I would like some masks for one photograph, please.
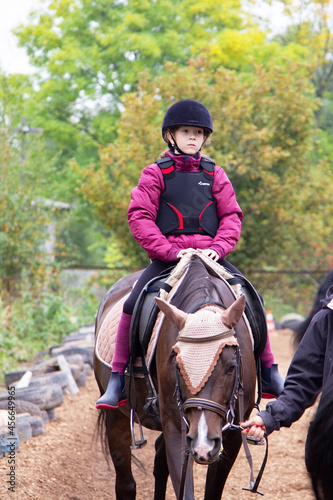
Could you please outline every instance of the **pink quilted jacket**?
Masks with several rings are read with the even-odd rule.
[[[146,250],[151,260],[157,259],[167,262],[176,261],[179,250],[188,248],[201,249],[211,248],[217,252],[220,258],[223,258],[232,251],[240,236],[243,214],[237,202],[234,190],[232,185],[223,169],[219,166],[215,166],[214,179],[212,189],[212,193],[217,202],[217,210],[219,221],[219,228],[214,238],[207,235],[197,234],[169,235],[165,237],[155,223],[159,206],[159,198],[164,189],[163,175],[159,166],[155,163],[144,168],[137,186],[131,192],[131,200],[128,211],[128,222],[133,235],[142,248]],[[200,158],[187,157],[167,153],[174,161],[175,169],[183,171],[194,172],[199,170]]]

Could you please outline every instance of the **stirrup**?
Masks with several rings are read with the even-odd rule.
[[[131,410],[130,419],[130,423],[131,435],[132,443],[130,447],[131,450],[134,450],[139,449],[144,446],[147,442],[148,441],[144,439],[142,427],[139,417],[136,411],[132,408]],[[140,438],[137,442],[135,438],[134,427],[134,414],[136,414],[137,422],[139,426]]]

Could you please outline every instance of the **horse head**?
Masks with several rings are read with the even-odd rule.
[[[193,313],[187,313],[162,299],[155,299],[160,309],[179,331],[176,343],[173,347],[176,357],[179,376],[177,377],[178,383],[179,404],[187,425],[186,444],[196,462],[202,464],[209,464],[217,460],[222,447],[222,427],[234,417],[240,379],[240,359],[238,343],[235,336],[234,327],[239,321],[244,311],[245,305],[245,296],[241,295],[228,309],[212,304],[206,304]]]

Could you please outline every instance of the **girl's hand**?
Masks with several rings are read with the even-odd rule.
[[[197,249],[197,251],[210,258],[215,261],[219,260],[219,256],[217,252],[215,250],[211,249]]]
[[[241,433],[247,436],[261,439],[263,438],[266,430],[265,427],[263,419],[258,415],[255,415],[255,416],[244,422],[240,422],[240,425],[246,428]]]
[[[189,252],[193,251],[193,248],[186,248],[188,249],[183,249],[179,251],[177,255],[177,259],[179,259],[185,255]]]

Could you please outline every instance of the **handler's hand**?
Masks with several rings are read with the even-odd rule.
[[[219,256],[217,252],[215,250],[211,249],[197,249],[197,251],[201,253],[215,261],[219,260]]]
[[[264,436],[266,430],[265,427],[263,419],[258,415],[255,415],[255,416],[244,422],[240,422],[240,425],[246,428],[242,431],[242,435],[243,434],[250,437],[258,438],[262,439]]]

